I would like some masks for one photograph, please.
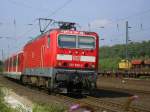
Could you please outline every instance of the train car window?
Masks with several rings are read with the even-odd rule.
[[[10,66],[11,61],[10,63],[10,57],[8,60],[8,69]]]
[[[8,61],[5,61],[4,65],[5,67],[6,69],[8,65]]]
[[[88,49],[94,49],[95,47],[95,38],[94,37],[86,36],[79,36],[78,39],[78,46],[79,48]]]
[[[16,58],[14,58],[13,61],[13,66],[16,66]]]
[[[76,48],[76,36],[74,35],[59,35],[58,40],[58,45],[63,48]]]
[[[12,67],[13,61],[12,57],[11,59],[10,57],[10,67]]]
[[[17,66],[19,66],[20,62],[19,57],[18,56],[17,62]]]

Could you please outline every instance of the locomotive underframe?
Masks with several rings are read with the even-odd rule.
[[[97,72],[96,72],[93,70],[84,70],[78,69],[58,68],[54,68],[52,69],[46,70],[44,74],[44,69],[39,70],[35,69],[37,70],[32,69],[32,70],[27,69],[26,72],[22,73],[25,75],[22,75],[22,82],[26,84],[30,84],[41,87],[45,87],[49,89],[51,91],[55,91],[56,89],[57,93],[59,91],[61,93],[76,93],[76,92],[88,93],[94,89],[96,88],[96,86]],[[42,71],[42,72],[39,71],[43,70]]]
[[[96,88],[96,84],[97,74],[95,71],[88,70],[84,70],[78,69],[79,70],[69,69],[54,69],[56,70],[55,73],[55,82],[58,88],[62,88],[66,89],[65,88],[67,89],[67,93],[69,93],[73,92],[73,93],[77,92],[81,92],[86,93],[91,91]],[[64,89],[62,89],[60,89],[62,90]]]

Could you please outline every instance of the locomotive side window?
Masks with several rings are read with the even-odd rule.
[[[48,36],[48,45],[47,45],[49,49],[50,45],[50,36]]]
[[[94,37],[80,36],[78,38],[79,41],[78,46],[79,48],[88,49],[94,49],[95,47],[95,41]]]
[[[58,39],[58,43],[60,47],[65,48],[76,48],[76,36],[72,35],[59,35]]]

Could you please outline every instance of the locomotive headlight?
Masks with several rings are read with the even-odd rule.
[[[83,50],[82,55],[85,55],[85,52]]]
[[[72,54],[71,50],[70,52],[69,50],[69,54]]]
[[[78,54],[80,52],[77,51],[74,53]]]
[[[62,63],[60,62],[57,63],[58,66],[62,66]]]
[[[93,64],[90,66],[93,68],[95,68],[95,65]]]

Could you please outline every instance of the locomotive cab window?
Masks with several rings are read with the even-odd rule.
[[[96,41],[95,43],[95,38],[90,36],[85,36],[71,35],[59,35],[58,39],[58,43],[59,47],[64,48],[74,48],[89,49],[95,49]]]
[[[58,43],[61,48],[76,48],[76,36],[72,35],[59,35],[58,39]]]
[[[94,49],[95,47],[95,38],[93,37],[83,36],[79,36],[78,41],[80,42],[78,44],[79,48],[88,49]]]

